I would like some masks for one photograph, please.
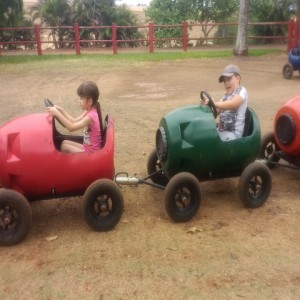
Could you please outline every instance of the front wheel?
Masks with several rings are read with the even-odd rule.
[[[200,188],[199,183],[196,177],[189,173],[183,172],[175,175],[170,181],[166,187],[165,192],[165,208],[168,214],[174,221],[179,222],[185,222],[191,219],[197,212],[200,206],[201,202],[201,192]]]
[[[280,158],[276,155],[276,153],[279,149],[275,139],[274,134],[273,132],[269,132],[262,138],[261,145],[261,149],[259,157],[267,160],[267,164],[269,168],[273,168],[274,166],[275,165],[271,163],[273,162],[277,163],[278,162]]]
[[[1,189],[0,192],[0,246],[9,246],[14,245],[22,241],[29,232],[32,220],[32,213],[30,205],[25,197],[21,194],[15,191],[7,189]]]
[[[260,162],[254,162],[247,166],[241,175],[239,182],[239,194],[240,198],[246,207],[251,208],[256,208],[262,206],[266,201],[269,197],[271,191],[272,181],[271,177],[271,173],[268,167],[264,163]]]
[[[113,229],[120,220],[123,213],[124,207],[124,202],[122,194],[118,185],[114,182],[110,180],[106,179],[101,179],[92,183],[87,189],[84,195],[84,208],[85,218],[87,223],[93,230],[98,231],[107,231]]]
[[[159,159],[158,158],[156,151],[156,149],[153,149],[149,156],[147,164],[147,169],[148,175],[151,175],[150,179],[155,183],[164,186],[166,186],[169,180],[166,176],[162,170],[162,167]]]
[[[285,64],[282,71],[283,77],[286,79],[291,79],[293,75],[293,67],[292,65],[288,63],[289,64]]]

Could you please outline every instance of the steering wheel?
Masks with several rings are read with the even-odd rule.
[[[49,107],[53,107],[54,106],[52,102],[48,99],[46,98],[44,101],[45,106],[48,108]]]
[[[216,118],[218,114],[217,111],[217,109],[213,100],[211,96],[205,91],[201,91],[200,94],[200,96],[201,100],[205,101],[208,100],[208,103],[207,104],[211,110],[213,114],[214,118]]]
[[[46,98],[45,100],[44,98],[44,103],[47,108],[49,107],[53,107],[54,105],[50,100]],[[56,117],[53,117],[64,127],[65,127],[60,120]]]

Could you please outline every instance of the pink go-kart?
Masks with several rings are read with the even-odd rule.
[[[0,127],[0,245],[13,245],[21,241],[27,234],[30,228],[32,220],[32,214],[29,202],[36,200],[50,199],[77,196],[83,195],[85,220],[92,229],[98,231],[107,231],[113,228],[120,220],[124,209],[123,197],[119,187],[114,181],[114,127],[113,120],[107,115],[102,130],[102,136],[103,144],[101,149],[92,153],[86,153],[66,154],[59,151],[61,142],[66,139],[82,142],[83,136],[66,135],[58,131],[57,120],[46,113],[36,113],[15,118]],[[44,105],[49,106],[53,105],[47,98]]]

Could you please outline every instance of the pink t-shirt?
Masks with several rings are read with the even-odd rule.
[[[100,127],[98,114],[96,109],[93,109],[88,112],[84,115],[90,117],[92,121],[91,123],[87,128],[84,133],[83,147],[85,151],[90,152],[92,152],[101,148],[101,140]]]

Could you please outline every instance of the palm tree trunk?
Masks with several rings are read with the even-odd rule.
[[[247,30],[249,11],[249,1],[251,0],[241,0],[240,3],[240,9],[239,16],[238,29],[235,47],[233,51],[235,56],[236,55],[241,56],[246,56],[248,55],[247,34]]]

